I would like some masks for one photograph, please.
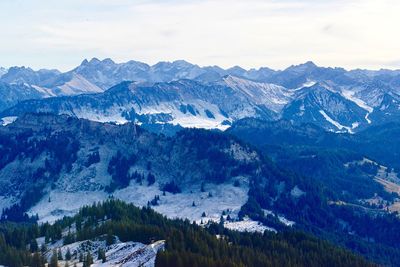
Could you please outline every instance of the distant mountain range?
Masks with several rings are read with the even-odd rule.
[[[357,70],[347,71],[341,68],[332,68],[318,67],[311,61],[279,71],[266,68],[246,70],[237,66],[229,69],[223,69],[217,66],[201,67],[182,60],[171,62],[160,62],[151,66],[141,62],[131,61],[124,63],[116,63],[110,59],[99,60],[94,58],[89,61],[85,60],[77,67],[70,71],[63,73],[56,70],[41,70],[37,71],[23,67],[14,67],[0,72],[0,93],[2,97],[0,104],[1,117],[10,116],[19,116],[26,112],[47,112],[59,114],[66,114],[98,121],[114,121],[120,123],[135,120],[140,123],[169,123],[186,127],[193,127],[227,129],[233,121],[248,117],[260,118],[266,120],[286,119],[298,123],[311,122],[331,131],[352,133],[370,126],[398,120],[400,116],[400,71],[384,70],[375,71],[365,70]]]

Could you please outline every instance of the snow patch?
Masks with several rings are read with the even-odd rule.
[[[294,225],[296,223],[293,221],[289,220],[283,216],[281,215],[276,215],[276,216],[280,222],[284,224],[285,225],[290,227]],[[264,214],[267,215],[275,215],[274,212],[266,209],[263,209]]]
[[[252,81],[232,76],[227,76],[224,80],[225,84],[230,87],[240,92],[245,97],[252,102],[258,105],[263,105],[272,110],[276,112],[281,111],[284,106],[289,103],[292,97],[293,93],[286,88],[278,85],[266,83]]]
[[[356,91],[346,90],[342,90],[341,92],[342,96],[358,105],[360,107],[366,110],[367,112],[366,116],[365,114],[365,119],[369,125],[370,123],[371,125],[371,121],[369,118],[370,113],[374,112],[373,111],[373,108],[367,104],[367,103],[360,99],[356,97],[355,96]]]
[[[342,96],[358,105],[360,107],[364,109],[370,113],[373,111],[373,108],[368,105],[367,103],[360,99],[354,96],[355,95],[355,91],[347,90],[342,90]]]
[[[218,220],[223,212],[227,210],[231,211],[232,217],[236,217],[242,206],[247,202],[248,196],[248,182],[244,179],[240,179],[240,188],[227,183],[218,185],[213,184],[205,185],[205,192],[200,192],[201,185],[195,185],[178,194],[173,194],[166,192],[164,196],[157,181],[153,186],[140,185],[133,181],[128,187],[118,190],[113,193],[113,197],[138,206],[147,206],[148,202],[154,199],[157,194],[160,198],[159,204],[152,207],[153,209],[169,218],[181,218],[199,222],[206,219],[202,217],[204,211],[207,215],[207,219],[212,220]],[[66,192],[57,190],[53,190],[48,195],[44,196],[40,202],[30,209],[28,213],[32,215],[39,214],[39,222],[53,222],[65,216],[72,216],[78,212],[80,207],[94,203],[106,200],[110,195],[102,191],[90,191]]]
[[[257,221],[251,220],[250,218],[246,217],[241,221],[232,221],[234,222],[226,221],[224,223],[224,227],[231,230],[234,230],[242,232],[259,232],[263,233],[265,231],[278,232],[273,228],[268,227]]]
[[[344,129],[348,132],[350,133],[354,133],[351,127],[345,126],[334,120],[325,113],[325,111],[321,110],[319,110],[320,114],[330,123],[340,130]],[[353,124],[354,126],[354,123]]]
[[[1,125],[4,126],[6,126],[14,122],[15,122],[18,117],[14,116],[9,116],[7,117],[3,117],[0,121],[1,121]]]
[[[58,87],[58,89],[62,91],[60,92],[65,95],[73,95],[79,93],[98,93],[103,92],[103,90],[97,86],[87,80],[82,76],[74,73],[72,79],[64,84]]]
[[[292,197],[297,198],[301,197],[302,195],[307,194],[303,191],[296,185],[291,191],[290,193]]]
[[[312,80],[307,80],[306,82],[302,84],[301,88],[307,87],[311,87],[315,85],[317,82]]]

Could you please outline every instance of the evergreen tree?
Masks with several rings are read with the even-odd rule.
[[[91,266],[92,263],[93,265],[93,258],[90,252],[91,251],[89,251],[86,256],[86,258],[84,262],[85,262],[87,267]]]
[[[102,263],[106,262],[106,257],[104,249],[99,248],[98,251],[98,260],[102,260]]]
[[[56,248],[55,250],[54,248],[53,253],[50,259],[50,263],[49,263],[48,267],[58,267],[58,258]]]
[[[41,249],[42,254],[43,253],[47,251],[47,246],[44,242],[44,244],[42,244]]]
[[[65,258],[67,261],[70,260],[71,260],[72,256],[69,248],[68,248],[66,253]]]
[[[147,177],[148,184],[149,186],[155,183],[155,176],[153,174],[149,173]]]
[[[114,237],[110,231],[108,231],[106,238],[106,245],[109,246],[113,244],[114,244]]]
[[[63,258],[62,254],[61,249],[58,249],[58,251],[57,256],[58,260],[63,260]]]
[[[38,252],[35,252],[33,255],[32,262],[31,260],[31,265],[29,266],[34,267],[44,267],[45,265],[44,259],[42,255]]]
[[[33,252],[39,251],[37,250],[39,249],[36,239],[32,239],[30,243],[30,251]]]

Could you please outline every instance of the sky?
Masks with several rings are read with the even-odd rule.
[[[161,61],[170,61],[183,59],[201,66],[218,65],[225,68],[237,65],[247,68],[256,68],[264,66],[276,69],[283,69],[291,65],[305,62],[310,60],[321,66],[336,66],[348,69],[362,68],[373,69],[400,69],[400,1],[396,0],[217,0],[184,1],[169,0],[0,0],[0,67],[29,66],[35,69],[44,68],[55,68],[65,71],[79,65],[84,58],[111,58],[117,62],[136,60],[152,64]]]

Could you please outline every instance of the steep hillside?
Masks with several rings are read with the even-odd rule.
[[[63,216],[75,214],[81,206],[110,198],[117,198],[142,206],[149,206],[171,218],[187,218],[202,225],[209,221],[220,222],[221,216],[230,216],[224,226],[231,229],[280,232],[288,227],[308,231],[352,249],[380,262],[393,264],[399,262],[398,245],[399,221],[394,214],[390,214],[381,207],[373,207],[375,193],[386,203],[393,203],[395,195],[387,194],[379,183],[374,182],[358,155],[336,156],[334,163],[340,162],[349,166],[349,170],[359,172],[363,176],[343,177],[331,180],[317,178],[324,176],[310,175],[295,166],[310,166],[302,163],[279,167],[261,153],[235,138],[223,133],[193,129],[185,129],[170,137],[150,133],[131,123],[121,125],[101,123],[64,116],[45,114],[26,114],[4,127],[0,127],[0,151],[3,156],[0,162],[1,204],[4,209],[1,219],[9,221],[27,221],[37,219],[41,221],[53,221]],[[321,164],[326,155],[321,154],[313,164],[317,166],[331,166]],[[318,139],[320,128],[310,126],[308,130]],[[376,244],[368,244],[369,251],[366,255],[363,248],[370,239],[375,240]],[[370,178],[371,182],[357,188],[357,182]],[[282,123],[282,130],[294,128],[289,124]],[[387,183],[385,176],[378,176],[377,180]],[[342,194],[344,187],[350,194]],[[355,135],[345,135],[350,139]],[[382,167],[376,166],[371,171]],[[354,188],[362,191],[357,193]]]
[[[255,151],[235,140],[219,134],[200,130],[187,130],[180,132],[172,138],[152,134],[132,124],[120,126],[112,124],[104,124],[62,116],[27,114],[11,124],[0,128],[2,157],[0,163],[1,202],[3,208],[17,203],[21,205],[8,213],[18,217],[18,209],[27,210],[34,216],[37,212],[41,221],[50,220],[77,211],[80,206],[113,196],[141,205],[152,202],[157,210],[172,217],[187,217],[193,220],[200,220],[204,211],[209,219],[218,219],[224,210],[230,210],[232,216],[237,216],[241,207],[248,199],[247,193],[250,180],[264,163]]]

